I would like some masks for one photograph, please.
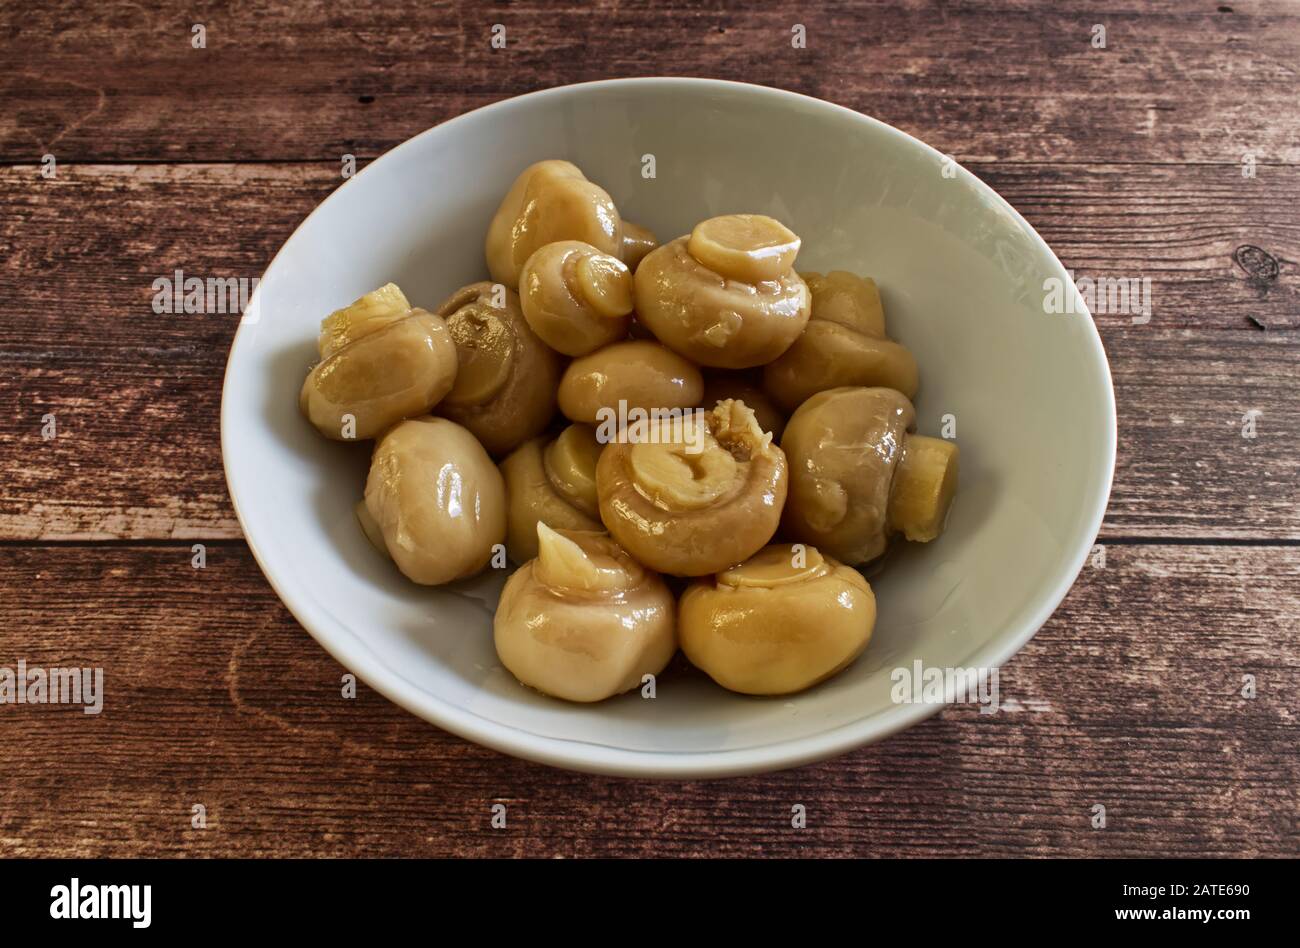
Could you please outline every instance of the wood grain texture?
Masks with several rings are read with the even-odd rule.
[[[7,474],[0,488],[0,540],[237,538],[241,534],[226,492],[220,452],[218,417],[224,346],[213,350],[182,347],[101,352],[81,350],[65,354],[55,364],[10,362],[10,375],[0,378],[0,454]],[[1300,333],[1206,333],[1135,328],[1105,334],[1119,407],[1120,442],[1116,475],[1102,537],[1298,540],[1300,534],[1300,387],[1296,385]],[[58,437],[42,441],[42,418],[49,412],[57,417]],[[1255,439],[1242,438],[1243,419],[1248,411],[1258,411]],[[218,321],[218,335],[233,329],[229,317],[179,317]]]
[[[103,666],[106,700],[98,717],[67,706],[0,706],[0,743],[11,749],[0,786],[0,854],[151,855],[760,855],[1293,855],[1300,851],[1296,703],[1300,666],[1300,548],[1109,546],[1105,569],[1087,569],[1057,615],[1003,671],[997,715],[957,706],[889,741],[823,764],[767,776],[714,782],[651,782],[570,774],[509,759],[438,731],[362,686],[355,700],[340,698],[342,670],[296,624],[263,581],[242,544],[209,548],[207,570],[192,570],[187,546],[0,548],[0,595],[8,613],[0,633],[0,664]],[[507,805],[507,829],[490,828],[491,805]],[[208,829],[189,828],[194,803],[207,807]],[[795,802],[809,810],[805,832],[789,826]],[[1106,806],[1107,828],[1091,828],[1092,806]],[[1257,698],[1240,697],[1245,674],[1256,675]]]
[[[101,716],[66,707],[0,705],[0,855],[831,855],[1295,856],[1299,854],[1300,512],[1300,4],[1155,0],[1113,13],[1071,0],[826,2],[684,3],[598,2],[277,4],[272,0],[156,5],[0,2],[0,508],[0,665],[102,665],[108,693]],[[1115,486],[1102,534],[1107,566],[1086,568],[1059,612],[1001,674],[1002,713],[955,707],[884,743],[804,769],[724,782],[660,783],[582,776],[513,760],[439,732],[363,687],[354,701],[339,697],[341,669],[286,613],[242,543],[223,480],[217,430],[222,375],[234,317],[156,315],[151,282],[177,268],[211,277],[256,277],[300,220],[338,185],[344,152],[364,162],[429,126],[502,98],[569,82],[645,74],[725,77],[804,92],[877,116],[954,156],[1010,200],[1079,276],[1152,279],[1152,322],[1098,315],[1116,384],[1120,438]],[[208,542],[208,569],[190,568],[190,540]],[[37,162],[49,151],[60,163],[56,179],[41,178]],[[1271,266],[1250,271],[1241,247],[1258,247]],[[490,24],[507,25],[507,49],[490,50]],[[490,807],[508,805],[508,829],[490,829]],[[41,440],[41,415],[55,413],[60,436]],[[1257,410],[1257,438],[1241,438],[1242,415]],[[789,827],[794,803],[808,807],[808,829]],[[207,830],[189,828],[194,803],[208,808]],[[207,26],[207,49],[190,47],[192,24]],[[793,24],[806,25],[808,49],[790,47]],[[1089,45],[1095,23],[1107,27],[1106,50]],[[1093,805],[1106,806],[1107,828],[1091,828]],[[1256,676],[1258,697],[1241,697],[1243,675]]]
[[[6,346],[53,353],[66,346],[164,347],[177,344],[226,352],[228,320],[157,318],[150,307],[153,280],[180,268],[207,276],[258,277],[295,226],[343,181],[338,163],[309,164],[60,166],[57,178],[43,179],[36,164],[0,168],[0,295],[15,321],[5,334]],[[1179,166],[974,163],[968,166],[1023,214],[1077,276],[1152,279],[1152,328],[1239,329],[1300,329],[1300,167],[1262,168],[1255,179],[1242,178],[1239,169],[1216,166]],[[1272,280],[1248,273],[1233,257],[1238,246],[1258,246],[1278,264]],[[1131,317],[1098,313],[1102,328],[1130,327]],[[93,335],[83,332],[88,320],[97,327]]]
[[[0,168],[0,240],[9,252],[0,258],[0,293],[7,317],[0,355],[8,370],[0,376],[0,453],[9,475],[0,487],[0,539],[233,538],[241,535],[225,491],[218,441],[218,408],[226,355],[238,320],[228,315],[157,315],[151,308],[153,280],[179,269],[206,276],[256,277],[299,220],[341,181],[334,168],[314,165],[73,166],[47,182],[31,167]],[[1092,277],[1154,275],[1152,322],[1136,327],[1128,316],[1098,316],[1114,374],[1120,413],[1120,453],[1113,498],[1102,536],[1300,539],[1300,386],[1300,304],[1300,279],[1290,264],[1265,288],[1251,287],[1232,259],[1233,246],[1260,243],[1287,260],[1300,260],[1300,221],[1288,210],[1300,197],[1300,169],[1281,169],[1272,179],[1238,182],[1218,168],[1189,168],[1182,177],[1160,166],[977,166],[1053,243],[1067,266]],[[41,418],[55,413],[61,435],[50,443],[40,439]],[[1241,438],[1242,415],[1259,410],[1257,439]]]
[[[875,3],[807,2],[794,9],[778,0],[743,3],[525,2],[490,8],[474,2],[411,4],[301,2],[286,6],[263,0],[143,8],[127,0],[109,0],[88,14],[73,0],[55,0],[35,8],[11,2],[0,9],[0,57],[7,65],[0,98],[21,104],[0,114],[0,158],[26,161],[49,151],[69,160],[332,159],[346,152],[372,157],[432,124],[493,101],[562,83],[635,75],[693,75],[744,80],[803,92],[872,114],[962,159],[1205,162],[1236,164],[1248,152],[1267,162],[1300,162],[1295,103],[1299,92],[1300,12],[1294,5],[1242,0],[1223,13],[1216,4],[1163,0],[1104,14],[1090,3],[893,1]],[[807,49],[793,49],[791,29],[797,22],[807,29]],[[489,45],[494,22],[507,28],[506,49]],[[191,47],[193,24],[207,27],[206,49]],[[1091,46],[1096,24],[1106,27],[1106,49]]]

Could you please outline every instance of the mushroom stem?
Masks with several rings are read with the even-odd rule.
[[[636,584],[640,577],[631,575],[626,564],[604,547],[612,545],[602,534],[591,533],[586,536],[601,539],[589,541],[586,546],[576,540],[582,533],[556,531],[539,521],[537,525],[538,551],[535,569],[536,580],[553,589],[597,593],[611,593],[630,588]]]
[[[634,303],[631,271],[622,261],[613,256],[595,253],[578,257],[574,267],[578,293],[597,315],[608,318],[620,318],[632,312]]]
[[[350,343],[381,328],[407,315],[413,308],[398,286],[390,282],[356,300],[348,306],[335,311],[322,321],[318,344],[318,350],[323,360]]]
[[[826,575],[832,568],[817,548],[801,544],[771,544],[746,561],[716,575],[717,585],[733,588],[751,588],[770,589],[804,582]]]
[[[778,221],[765,215],[735,214],[711,218],[696,225],[688,242],[689,253],[703,265],[726,278],[751,283],[777,279],[791,269],[800,247],[800,238]]]
[[[957,488],[959,450],[954,442],[917,434],[905,438],[903,453],[895,473],[888,505],[888,519],[891,529],[902,533],[909,541],[928,542],[938,537],[943,530],[948,511]]]
[[[692,451],[690,444],[684,440],[655,439],[649,443],[634,445],[629,454],[629,465],[638,487],[656,503],[684,510],[698,510],[713,504],[734,487],[737,476],[737,461],[728,451],[707,447]],[[669,430],[666,424],[661,430]]]

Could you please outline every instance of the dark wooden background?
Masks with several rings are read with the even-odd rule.
[[[177,5],[2,1],[0,29],[0,665],[103,665],[110,690],[98,718],[68,707],[0,706],[0,855],[788,854],[877,855],[1296,855],[1300,763],[1300,442],[1300,3],[1151,0],[1113,12],[1071,0],[766,4],[628,3],[229,2]],[[432,124],[512,95],[573,81],[657,73],[741,79],[808,93],[882,118],[954,156],[1008,198],[1079,275],[1152,278],[1154,318],[1097,317],[1114,372],[1121,435],[1114,493],[1101,535],[1107,563],[1086,569],[1057,615],[1003,671],[1003,715],[956,707],[885,743],[800,770],[722,782],[654,783],[566,773],[510,759],[440,732],[363,688],[354,702],[338,697],[342,672],[282,608],[247,551],[226,493],[218,440],[219,391],[235,318],[153,314],[151,281],[178,268],[204,275],[255,277],[304,216],[339,184],[344,152],[364,162]],[[1268,254],[1248,272],[1233,256],[1244,245]],[[507,49],[490,49],[491,24],[507,25]],[[208,568],[192,570],[190,546],[207,544]],[[491,806],[507,803],[507,828],[490,828]],[[1242,416],[1258,410],[1256,439],[1242,438]],[[807,50],[790,48],[793,24],[806,25]],[[808,828],[790,828],[793,804],[807,806]],[[56,414],[58,438],[41,440],[44,414]],[[205,24],[207,49],[191,48],[192,24]],[[192,805],[206,806],[207,829],[191,829]],[[1106,26],[1106,49],[1091,47],[1093,24]],[[45,153],[57,157],[57,177],[39,174]],[[1253,701],[1239,694],[1245,674],[1258,680]],[[1106,828],[1091,827],[1093,805],[1106,806]]]

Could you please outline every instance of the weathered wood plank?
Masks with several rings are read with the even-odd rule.
[[[226,493],[218,435],[221,364],[222,343],[214,351],[178,347],[102,352],[75,350],[61,353],[52,364],[10,352],[0,386],[0,453],[7,473],[0,487],[0,539],[51,540],[84,539],[233,538],[241,535]],[[1106,334],[1119,407],[1120,441],[1116,477],[1102,537],[1300,539],[1300,387],[1296,383],[1300,354],[1300,333],[1204,333],[1136,328]],[[42,418],[54,414],[58,437],[42,440]],[[1253,439],[1242,437],[1247,412],[1256,411]]]
[[[975,164],[969,168],[997,190],[1036,228],[1074,275],[1099,280],[1110,278],[1150,279],[1151,328],[1300,329],[1300,213],[1300,168],[1255,168],[1255,178],[1244,177],[1239,166],[1088,165],[1036,163],[1023,165]],[[1098,312],[1095,318],[1104,329],[1133,326],[1132,317]]]
[[[0,168],[0,292],[7,318],[0,348],[0,448],[7,476],[0,486],[0,539],[239,537],[225,492],[216,433],[220,385],[235,318],[228,315],[155,315],[150,306],[153,280],[178,268],[202,276],[256,276],[295,223],[340,181],[332,168],[313,166],[75,166],[46,182],[31,168]],[[1120,409],[1121,455],[1106,536],[1300,538],[1296,441],[1300,433],[1300,338],[1295,331],[1261,331],[1246,315],[1282,328],[1300,325],[1296,272],[1287,264],[1276,282],[1256,289],[1230,260],[1237,242],[1260,243],[1287,260],[1300,259],[1300,224],[1290,209],[1300,198],[1300,169],[1280,170],[1274,179],[1236,182],[1216,167],[1187,167],[1181,177],[1157,166],[1034,166],[981,168],[1053,243],[1068,266],[1097,277],[1154,275],[1152,321],[1135,327],[1126,316],[1099,316],[1114,372]],[[1243,414],[1259,410],[1255,440],[1240,437]],[[56,415],[60,437],[41,441],[41,418]],[[1279,187],[1277,199],[1252,190]]]
[[[1300,540],[1300,384],[1300,333],[1200,333],[1190,330],[1163,332],[1146,327],[1103,332],[1116,392],[1119,444],[1116,472],[1102,537],[1264,538]]]
[[[956,707],[882,744],[798,771],[720,782],[646,782],[570,774],[505,758],[436,730],[362,687],[355,701],[340,698],[341,669],[293,622],[240,544],[209,548],[207,570],[195,571],[187,546],[0,548],[0,664],[103,666],[107,698],[98,717],[64,706],[0,706],[0,743],[11,750],[0,787],[0,855],[627,855],[684,854],[1276,856],[1300,853],[1296,697],[1300,681],[1300,548],[1111,546],[1104,569],[1087,568],[1056,617],[1002,673],[1000,714]],[[508,806],[508,829],[490,829],[490,807],[500,801]],[[806,831],[790,828],[790,807],[799,802],[809,810]],[[208,829],[190,829],[191,806],[207,807]],[[1106,829],[1089,825],[1095,803],[1106,807]],[[1257,698],[1239,694],[1246,674],[1256,677]]]
[[[713,5],[529,0],[491,11],[467,2],[410,5],[235,0],[218,10],[157,12],[112,0],[88,12],[65,0],[0,13],[0,378],[0,663],[103,665],[109,700],[97,718],[69,708],[0,705],[0,742],[11,750],[0,786],[0,855],[881,855],[1296,856],[1300,849],[1295,693],[1300,682],[1300,546],[1131,545],[1122,538],[1293,541],[1300,537],[1300,216],[1300,7],[1243,0],[1225,4],[1156,0],[1117,14],[1074,3],[909,0]],[[1008,197],[1080,276],[1152,278],[1152,323],[1100,315],[1120,403],[1120,452],[1103,569],[1087,568],[1059,613],[1002,674],[1003,714],[955,708],[886,743],[801,771],[715,783],[642,783],[569,774],[511,760],[440,733],[363,688],[355,702],[338,697],[342,671],[287,615],[241,542],[221,473],[216,421],[232,316],[155,316],[151,282],[178,267],[202,276],[256,276],[300,219],[337,185],[344,151],[366,159],[469,108],[565,82],[650,73],[744,79],[808,93],[873,114],[952,154]],[[191,570],[188,543],[149,545],[158,538],[212,540],[207,570]],[[1275,278],[1246,272],[1239,247],[1259,247],[1278,266]],[[48,151],[60,160],[58,178],[42,179],[35,163]],[[509,805],[509,829],[489,829],[490,806]],[[491,23],[507,24],[507,49],[489,49]],[[808,829],[789,828],[791,804],[808,806]],[[189,828],[194,803],[208,807],[209,829]],[[207,25],[207,50],[190,48],[193,22]],[[807,26],[808,49],[790,48],[793,22]],[[1244,413],[1258,411],[1256,439],[1240,437]],[[45,413],[57,415],[59,438],[40,439]],[[1107,27],[1107,50],[1088,45],[1096,22]],[[1093,805],[1107,807],[1107,829],[1090,828]],[[1245,674],[1257,676],[1258,698],[1240,697]],[[27,544],[93,538],[141,543]]]
[[[774,85],[827,99],[882,118],[963,159],[1238,162],[1248,152],[1267,162],[1300,162],[1297,62],[1300,52],[1300,15],[1295,7],[1250,0],[1192,5],[1169,0],[1103,15],[1090,5],[889,0],[876,3],[808,2],[795,9],[771,0],[729,9],[688,3],[526,2],[495,11],[470,2],[407,5],[239,0],[213,10],[152,12],[124,0],[103,3],[89,16],[72,0],[57,0],[33,8],[11,4],[0,11],[0,100],[17,104],[0,112],[0,160],[30,160],[47,152],[73,161],[338,159],[345,152],[371,157],[430,125],[502,98],[567,82],[636,75],[701,75]],[[506,25],[506,49],[491,48],[493,23]],[[794,24],[806,27],[806,49],[792,48]],[[206,27],[206,49],[191,46],[196,22]],[[1093,26],[1106,27],[1106,49],[1093,48]]]
[[[201,276],[257,276],[298,223],[343,180],[336,165],[219,165],[63,166],[55,179],[44,179],[35,165],[0,168],[0,297],[19,320],[5,332],[7,343],[41,350],[76,345],[134,346],[188,344],[224,350],[225,321],[199,317],[159,319],[150,308],[153,280],[179,267]],[[1000,191],[1040,232],[1077,276],[1152,279],[1152,328],[1300,328],[1300,214],[1300,167],[1258,168],[1256,179],[1243,178],[1237,168],[1217,166],[1086,165],[1038,163],[1030,165],[972,164],[971,169]],[[1242,246],[1258,246],[1278,264],[1273,280],[1246,271],[1233,255]],[[1103,327],[1131,326],[1130,316],[1098,314]],[[83,331],[87,319],[99,323],[93,336]]]

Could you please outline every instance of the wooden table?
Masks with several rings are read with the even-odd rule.
[[[1300,3],[1149,1],[1112,15],[1054,1],[747,4],[731,13],[688,3],[518,3],[488,11],[472,3],[203,3],[156,11],[135,3],[2,2],[0,33],[0,664],[104,666],[111,690],[99,717],[64,706],[0,706],[0,855],[1149,855],[1296,855],[1299,839],[1300,580]],[[1120,447],[1113,496],[1100,538],[1106,562],[1086,568],[1056,616],[1002,672],[1003,714],[956,707],[885,743],[800,770],[722,782],[656,783],[583,776],[516,761],[438,731],[364,688],[354,702],[338,698],[342,672],[283,609],[249,554],[227,496],[217,435],[221,382],[235,318],[154,314],[152,281],[176,270],[254,278],[306,213],[340,184],[343,154],[365,162],[424,128],[491,101],[562,83],[651,73],[735,78],[808,93],[876,116],[951,154],[1015,204],[1078,275],[1152,278],[1153,319],[1098,315],[1119,401]],[[506,25],[507,49],[490,48],[492,23]],[[207,545],[207,569],[191,568],[192,543]],[[508,804],[506,829],[490,827],[493,804]],[[790,828],[793,804],[807,806],[807,829]],[[807,49],[791,48],[794,24],[806,26]],[[192,828],[194,805],[206,807],[206,828]],[[1106,807],[1106,828],[1092,827],[1095,804]],[[1241,434],[1253,410],[1257,437]],[[49,413],[58,436],[41,437]]]

